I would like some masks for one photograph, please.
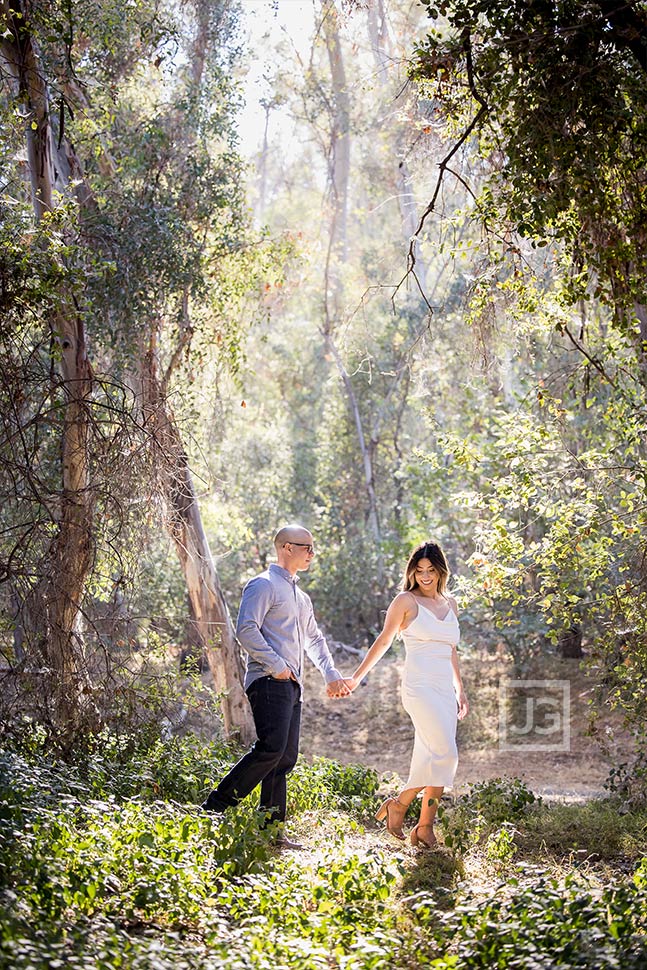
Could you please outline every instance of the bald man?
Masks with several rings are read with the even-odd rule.
[[[298,572],[308,570],[315,554],[313,537],[308,530],[298,525],[289,525],[280,529],[274,538],[277,560],[265,571],[248,582],[243,591],[237,625],[237,636],[247,655],[245,687],[253,713],[258,740],[207,798],[202,807],[207,811],[220,812],[236,804],[261,783],[260,808],[266,811],[268,822],[281,822],[277,843],[284,847],[299,848],[298,844],[290,841],[285,834],[287,775],[295,765],[298,755],[302,694],[304,651],[322,674],[330,697],[348,696],[350,691],[334,663],[324,637],[317,625],[309,596],[298,587]]]

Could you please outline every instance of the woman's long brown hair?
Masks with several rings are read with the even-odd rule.
[[[433,542],[425,542],[414,549],[407,563],[401,587],[403,591],[412,591],[419,588],[415,576],[415,570],[418,563],[421,559],[427,558],[438,572],[437,592],[443,596],[450,573],[445,555],[440,545]]]

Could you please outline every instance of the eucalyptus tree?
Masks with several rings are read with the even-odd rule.
[[[67,279],[62,253],[50,246],[50,232],[56,232],[55,208],[68,200],[77,209],[79,220],[85,219],[96,202],[84,176],[83,164],[64,131],[63,122],[66,106],[61,103],[58,125],[45,62],[37,41],[39,9],[18,0],[5,0],[0,11],[3,27],[1,46],[5,87],[11,108],[22,123],[26,153],[26,168],[39,246],[49,252],[50,273],[59,276],[60,292],[51,294],[46,317],[52,348],[52,364],[58,362],[58,377],[52,389],[60,428],[61,470],[54,532],[47,554],[47,566],[25,598],[22,615],[33,632],[45,662],[56,672],[56,714],[61,722],[75,712],[84,671],[78,635],[79,608],[94,555],[93,519],[96,497],[92,479],[90,451],[90,405],[93,393],[93,374],[88,354],[85,309],[80,303],[79,284]],[[14,433],[21,432],[19,419]],[[31,472],[27,458],[26,476]]]
[[[241,326],[235,307],[256,274],[242,214],[241,164],[235,151],[232,129],[235,104],[232,79],[235,8],[226,2],[198,1],[179,10],[142,1],[122,10],[120,4],[86,2],[63,8],[9,1],[3,5],[6,108],[13,136],[22,127],[38,232],[35,248],[26,232],[25,259],[35,264],[44,245],[51,266],[44,301],[52,344],[49,355],[53,401],[62,401],[48,412],[48,441],[58,431],[63,450],[62,480],[48,500],[54,538],[35,575],[22,574],[27,593],[22,597],[21,614],[46,617],[38,636],[40,647],[64,684],[61,696],[74,703],[68,680],[83,678],[83,649],[79,619],[90,574],[95,588],[105,582],[100,573],[133,557],[107,535],[138,493],[151,494],[150,477],[156,478],[187,584],[195,620],[222,696],[225,727],[251,736],[251,719],[240,681],[240,657],[202,522],[188,454],[169,395],[191,396],[187,381],[197,365],[217,356],[235,369],[241,353]],[[15,206],[21,204],[20,171],[8,149]],[[33,482],[34,468],[29,459],[14,480]],[[18,414],[13,440],[22,440],[25,429]],[[93,339],[94,370],[88,359],[88,335]],[[24,413],[27,428],[34,423],[33,414]]]
[[[205,647],[217,691],[221,694],[226,733],[236,730],[246,742],[255,737],[251,715],[242,687],[242,661],[203,523],[186,445],[168,399],[174,381],[181,392],[186,375],[181,366],[191,356],[193,343],[201,343],[199,354],[227,338],[234,368],[238,351],[234,325],[226,316],[235,312],[236,294],[218,264],[226,264],[228,251],[237,251],[247,244],[243,233],[241,164],[235,153],[232,135],[232,90],[228,72],[231,68],[225,40],[232,27],[232,9],[227,2],[200,0],[193,5],[194,23],[187,39],[187,63],[179,78],[174,104],[159,116],[161,139],[165,149],[162,163],[156,162],[157,189],[151,192],[153,206],[174,207],[173,221],[185,248],[180,255],[180,274],[166,291],[156,297],[139,350],[141,400],[145,423],[157,456],[161,488],[168,511],[168,523],[186,582],[196,630]],[[245,289],[244,260],[234,260],[227,266],[231,275],[239,274],[238,287]],[[221,289],[216,300],[208,294],[211,286]],[[201,340],[195,340],[199,328]]]

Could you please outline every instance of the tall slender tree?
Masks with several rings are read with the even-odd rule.
[[[336,365],[344,390],[355,429],[361,458],[368,513],[368,526],[377,550],[381,545],[381,528],[376,489],[372,442],[367,437],[358,399],[352,381],[337,345],[336,334],[344,316],[344,292],[342,271],[348,256],[348,208],[351,152],[351,100],[344,62],[340,35],[339,14],[334,0],[323,0],[321,11],[322,23],[329,63],[332,92],[328,162],[328,180],[332,202],[325,267],[324,290],[324,312],[322,332],[326,346]],[[378,555],[378,568],[381,572],[381,556]]]
[[[45,660],[56,674],[55,701],[59,724],[74,719],[80,688],[86,677],[78,625],[81,604],[94,555],[93,516],[95,502],[89,450],[93,377],[88,352],[83,311],[72,288],[64,284],[50,311],[49,325],[54,357],[58,361],[57,392],[62,401],[60,426],[61,458],[58,523],[49,551],[47,570],[23,607],[23,622],[27,618]],[[59,125],[58,138],[53,129],[54,115],[49,83],[31,21],[31,5],[21,0],[3,0],[0,13],[4,27],[0,48],[10,82],[9,87],[16,110],[24,120],[27,166],[35,222],[40,223],[53,213],[58,203],[75,196],[80,212],[94,204],[78,156]]]
[[[160,479],[167,508],[167,521],[187,587],[197,633],[203,643],[216,688],[220,696],[226,734],[237,733],[246,744],[255,737],[252,715],[243,688],[243,667],[241,655],[204,526],[189,460],[177,422],[168,401],[169,387],[184,356],[188,353],[195,330],[190,314],[190,285],[186,284],[181,295],[181,311],[180,324],[165,373],[160,375],[159,347],[164,321],[157,315],[148,316],[146,344],[140,344],[142,403],[146,425],[162,471]],[[185,97],[198,107],[205,97],[204,86],[205,65],[219,39],[219,30],[230,14],[229,4],[220,0],[196,0],[192,5],[195,26],[185,75]],[[171,122],[175,152],[182,156],[200,151],[196,135],[184,112],[175,112]],[[208,234],[205,230],[199,260],[204,259]],[[191,200],[187,214],[190,220],[194,204]]]

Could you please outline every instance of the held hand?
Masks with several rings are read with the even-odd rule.
[[[462,688],[459,693],[457,698],[458,706],[458,719],[461,720],[465,718],[469,712],[469,703],[465,692]]]
[[[347,680],[342,678],[331,682],[327,684],[326,690],[329,697],[336,698],[345,697],[350,695],[351,691],[347,684]]]

